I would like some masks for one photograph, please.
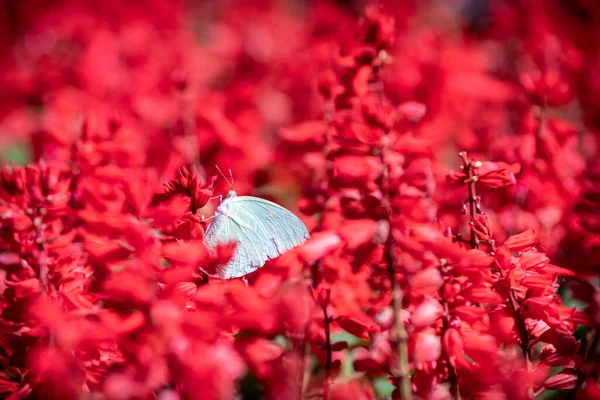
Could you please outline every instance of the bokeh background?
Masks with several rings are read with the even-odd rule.
[[[307,155],[297,138],[287,142],[284,127],[321,117],[324,105],[315,87],[333,55],[351,36],[365,1],[114,1],[92,2],[37,0],[19,1],[5,0],[0,7],[0,162],[22,164],[41,158],[65,160],[84,123],[91,129],[104,129],[108,123],[124,127],[119,134],[123,165],[154,165],[161,182],[168,180],[180,164],[193,163],[212,176],[215,164],[234,172],[239,191],[278,197],[290,207],[299,198],[297,179],[307,179],[301,158]],[[565,240],[567,229],[560,222],[576,200],[580,187],[572,182],[596,156],[596,135],[600,122],[600,52],[597,45],[599,8],[595,1],[475,0],[425,1],[380,1],[396,19],[398,35],[391,66],[385,70],[385,93],[398,104],[412,100],[423,104],[427,111],[417,130],[442,172],[456,165],[456,150],[464,150],[488,160],[534,164],[536,120],[541,108],[550,139],[544,150],[553,158],[551,169],[561,182],[549,184],[534,178],[520,180],[521,209],[488,203],[499,215],[503,231],[515,232],[534,223],[550,246]]]
[[[215,164],[235,178],[237,192],[275,200],[295,212],[311,215],[310,199],[322,146],[313,137],[328,114],[321,92],[333,64],[342,62],[368,1],[249,0],[139,0],[3,0],[0,4],[0,165],[25,165],[39,159],[84,169],[115,166],[147,171],[149,180],[161,185],[173,179],[181,165],[194,166],[204,179],[217,174]],[[465,200],[464,189],[447,184],[445,175],[460,164],[456,153],[466,150],[473,158],[515,165],[516,185],[500,190],[481,190],[482,207],[494,223],[496,241],[531,228],[536,230],[553,263],[575,270],[584,280],[598,275],[600,253],[600,165],[597,147],[600,118],[600,5],[596,0],[384,0],[377,2],[395,19],[396,39],[382,76],[385,95],[408,116],[418,116],[404,128],[414,134],[410,151],[430,160],[421,170],[405,170],[407,175],[431,171],[436,189],[431,191],[440,223],[468,237],[469,228],[460,212]],[[209,216],[218,203],[211,202],[202,211]],[[228,185],[220,179],[218,192],[225,194]]]

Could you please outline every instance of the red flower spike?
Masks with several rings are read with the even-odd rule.
[[[279,308],[283,321],[283,325],[293,340],[302,336],[310,322],[311,311],[315,308],[315,303],[305,288],[299,285],[286,291],[281,296],[279,302]]]
[[[204,264],[200,266],[206,273],[213,275],[217,275],[220,268],[226,265],[231,259],[234,255],[237,247],[237,242],[232,242],[228,243],[219,243],[216,248],[213,252],[209,252],[210,258],[204,259]],[[203,243],[193,246],[200,246],[200,249],[204,247]]]
[[[342,187],[364,187],[367,183],[375,181],[380,175],[382,171],[381,165],[378,159],[374,157],[344,156],[338,158],[334,161],[333,170],[333,177],[337,186]]]
[[[505,170],[495,170],[497,171],[492,171],[484,175],[478,177],[478,182],[487,187],[492,188],[501,188],[510,185],[516,184],[516,179],[513,174]]]
[[[477,221],[481,226],[483,231],[483,233],[484,231],[490,240],[493,236],[493,226],[487,214],[485,213],[480,213],[479,217]]]
[[[446,175],[446,181],[451,184],[458,186],[464,186],[466,183],[466,176],[464,173],[460,172],[456,172],[452,170],[450,173]]]
[[[342,239],[336,234],[332,232],[319,232],[312,235],[305,244],[298,249],[299,256],[307,263],[312,263],[338,248],[343,244]]]
[[[237,345],[240,349],[241,355],[249,365],[252,371],[260,378],[264,378],[275,372],[272,370],[273,366],[272,362],[283,355],[284,349],[278,345],[268,340],[260,338],[255,338],[253,339],[241,339]]]
[[[444,281],[439,269],[432,267],[433,268],[428,268],[418,272],[410,278],[410,284],[411,290],[416,290],[420,291],[424,293],[431,293],[437,290],[442,287]]]
[[[116,274],[115,274],[105,282],[104,289],[109,296],[116,301],[125,303],[132,302],[135,304],[141,305],[149,303],[153,298],[155,291],[152,283],[146,278],[133,271],[125,270]]]
[[[538,245],[539,243],[537,239],[535,230],[530,229],[517,235],[511,236],[505,241],[503,245],[510,250],[515,251],[525,251],[534,247]]]
[[[549,366],[569,368],[576,368],[580,367],[583,361],[580,355],[576,354],[575,355],[569,354],[560,354],[557,350],[553,345],[546,345],[542,350],[540,356],[540,362],[545,364]]]
[[[462,291],[462,295],[468,300],[474,303],[484,303],[492,305],[500,305],[503,301],[502,297],[497,293],[493,291],[491,287],[483,285],[474,284],[470,286]]]
[[[179,265],[196,265],[206,260],[208,255],[208,250],[202,241],[194,241],[196,242],[181,243],[175,242],[167,243],[162,246],[162,252],[163,256],[168,262]],[[227,259],[227,256],[223,257]]]
[[[322,285],[318,288],[320,289],[311,288],[312,293],[316,303],[320,308],[326,308],[328,305],[330,301],[331,289],[327,287],[327,288]]]
[[[371,400],[375,399],[373,391],[370,387],[367,387],[363,384],[357,380],[347,382],[343,383],[336,383],[331,387],[330,400],[342,400],[346,399],[351,398],[358,400]]]
[[[32,372],[32,381],[36,383],[36,392],[45,398],[50,399],[68,398],[73,396],[79,392],[79,387],[84,383],[84,377],[80,370],[74,368],[74,360],[69,358],[59,350],[47,348],[48,349],[39,348],[32,352],[28,363]]]
[[[373,327],[366,321],[359,320],[358,318],[350,317],[347,316],[337,317],[336,321],[343,329],[352,334],[364,340],[368,340],[370,331]]]
[[[537,71],[529,74],[523,74],[520,79],[521,83],[525,89],[533,104],[555,107],[563,106],[571,101],[573,97],[573,92],[564,76],[561,76],[560,72],[551,68],[550,70],[542,72]]]
[[[187,241],[201,240],[204,236],[204,228],[202,224],[198,222],[193,218],[188,218],[181,221],[176,227],[174,233],[175,237],[180,240]]]
[[[414,360],[417,365],[435,361],[440,358],[442,350],[442,345],[439,337],[434,333],[432,329],[427,329],[417,333],[414,343],[414,350],[413,356]]]
[[[204,206],[213,195],[214,191],[214,186],[217,176],[212,176],[205,182],[197,173],[197,172],[194,166],[191,171],[182,166],[177,172],[176,179],[165,184],[165,193],[163,197],[169,198],[175,195],[181,195],[191,197],[194,212]]]
[[[329,129],[328,125],[321,121],[307,121],[297,125],[286,128],[282,128],[280,131],[280,137],[289,142],[299,145],[312,145],[319,146],[323,145],[325,133]]]
[[[549,390],[569,390],[575,388],[578,379],[577,372],[572,369],[565,369],[548,379],[544,383],[544,387]]]
[[[204,230],[201,224],[200,217],[189,212],[191,208],[191,199],[180,195],[173,197],[167,201],[162,202],[148,209],[144,216],[152,220],[155,227],[163,232],[170,232],[175,228],[175,236],[181,240],[187,240],[202,239]]]
[[[435,298],[427,297],[423,299],[421,303],[417,305],[411,316],[410,321],[411,325],[417,328],[431,325],[441,318],[444,313],[443,306]]]
[[[600,384],[597,383],[594,379],[588,378],[585,382],[585,387],[581,390],[582,396],[583,399],[588,400],[592,400],[596,399],[600,397]]]
[[[417,102],[411,101],[402,104],[399,106],[399,110],[402,116],[410,121],[410,122],[415,123],[419,122],[425,115],[426,111],[426,107],[424,104]]]
[[[346,242],[347,249],[353,250],[364,244],[371,242],[375,234],[377,222],[376,221],[370,220],[354,220],[347,223],[340,227],[339,232],[340,237]]]

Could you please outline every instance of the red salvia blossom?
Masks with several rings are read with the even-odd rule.
[[[0,5],[0,353],[0,397],[11,399],[338,399],[529,399],[558,392],[564,398],[594,399],[599,397],[600,290],[598,285],[600,182],[596,149],[600,104],[600,46],[590,38],[599,33],[600,7],[593,2],[533,1],[461,2],[461,6],[436,2],[307,2],[106,1],[96,4],[62,0]],[[224,280],[209,277],[234,256],[237,243],[223,243],[210,252],[203,241],[209,218],[230,187],[219,171],[232,171],[236,192],[274,200],[300,216],[312,235],[307,242],[242,279]]]

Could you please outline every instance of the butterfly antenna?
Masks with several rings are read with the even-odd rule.
[[[232,183],[232,189],[234,189],[235,183],[235,181],[232,174],[232,170],[230,169],[229,168],[229,172]]]
[[[215,166],[218,171],[223,177],[230,186],[231,187],[233,187],[233,185],[221,170],[218,166],[219,165],[215,165]]]

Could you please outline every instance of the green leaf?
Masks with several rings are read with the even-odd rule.
[[[388,377],[382,376],[384,377],[379,377],[374,379],[373,383],[373,387],[377,395],[377,398],[391,398],[392,393],[395,388],[393,384],[389,382]]]
[[[6,164],[21,165],[23,166],[31,162],[32,156],[32,152],[30,147],[25,143],[13,143],[6,148],[1,151],[2,164]]]

